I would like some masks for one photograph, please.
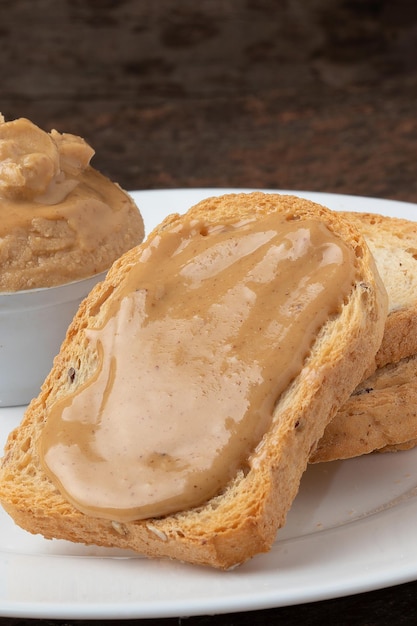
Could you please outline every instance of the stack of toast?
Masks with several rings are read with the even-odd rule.
[[[81,305],[39,396],[31,402],[19,427],[8,437],[0,475],[0,499],[5,510],[26,530],[51,538],[60,538],[82,543],[128,548],[150,557],[166,557],[222,569],[234,567],[271,548],[279,528],[283,526],[308,463],[347,458],[371,452],[408,448],[417,443],[417,421],[413,418],[417,356],[417,298],[414,294],[417,223],[367,214],[336,213],[310,201],[293,196],[257,193],[233,194],[203,200],[184,215],[171,215],[149,235],[145,242],[116,261],[104,282],[96,287]],[[118,317],[120,295],[151,288],[131,283],[137,265],[152,257],[154,249],[169,242],[187,226],[189,234],[180,248],[210,240],[226,223],[238,228],[272,217],[294,225],[317,222],[334,238],[327,248],[340,246],[349,261],[349,285],[341,291],[338,307],[328,310],[299,368],[273,402],[267,427],[240,464],[213,495],[182,510],[130,519],[83,510],[67,496],[62,484],[46,469],[41,453],[43,434],[57,406],[67,408],[76,399],[82,402],[100,364],[100,348],[92,344],[91,337],[102,329],[110,311]],[[265,338],[265,329],[253,329],[249,341],[253,343]],[[178,410],[177,406],[159,419],[176,421]],[[132,399],[140,415],[141,394]],[[169,287],[164,284],[163,295],[169,294]],[[115,429],[121,415],[114,415]]]
[[[417,223],[403,219],[366,213],[340,213],[358,228],[365,238],[375,260],[389,297],[388,314],[383,339],[375,360],[375,370],[357,388],[326,429],[324,436],[310,458],[311,462],[327,461],[350,458],[375,451],[390,451],[410,449],[417,444],[417,275],[416,271],[417,251]]]

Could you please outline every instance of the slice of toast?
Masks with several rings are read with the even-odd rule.
[[[371,376],[359,385],[349,399],[338,412],[332,421],[326,428],[324,435],[310,458],[311,463],[351,458],[376,451],[394,451],[413,448],[417,441],[417,354],[380,368]]]
[[[325,433],[310,461],[317,462],[351,458],[375,451],[392,451],[412,448],[417,434],[417,413],[416,409],[417,393],[417,222],[374,214],[344,212],[343,216],[355,225],[363,234],[374,257],[388,294],[388,315],[382,343],[376,357],[377,369],[372,375],[360,384],[346,404],[340,409],[331,424],[326,428]]]
[[[395,363],[406,357],[417,354],[417,223],[409,220],[368,213],[341,212],[341,215],[347,219],[361,231],[375,259],[378,270],[386,288],[389,299],[389,305],[387,321],[381,346],[376,356],[376,364],[378,368],[390,363]]]
[[[324,429],[370,368],[381,341],[386,320],[387,302],[386,292],[366,243],[357,230],[338,214],[311,202],[294,197],[275,194],[252,193],[227,195],[202,201],[183,216],[172,215],[153,231],[144,244],[126,254],[113,265],[105,281],[94,289],[83,303],[69,328],[67,336],[38,397],[31,402],[20,426],[11,433],[7,442],[0,475],[0,499],[3,506],[19,525],[33,533],[40,533],[47,538],[60,538],[82,543],[131,549],[149,557],[169,557],[192,563],[227,569],[271,548],[278,529],[283,526],[297,491],[311,451],[323,434]],[[299,371],[284,391],[276,399],[267,431],[241,467],[217,494],[201,505],[160,517],[122,522],[83,513],[70,503],[44,471],[39,452],[42,435],[54,405],[87,383],[95,373],[97,354],[92,354],[86,334],[88,329],[100,324],[100,319],[114,303],[115,293],[128,280],[140,257],[148,253],[151,246],[167,237],[186,223],[200,223],[201,236],[209,237],[212,229],[229,222],[238,223],[261,219],[270,213],[294,222],[304,219],[317,220],[335,235],[351,254],[352,283],[339,307],[321,326]]]

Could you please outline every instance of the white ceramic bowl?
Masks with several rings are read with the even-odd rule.
[[[39,393],[40,387],[50,370],[55,357],[65,336],[68,326],[77,310],[80,303],[88,294],[94,285],[104,278],[105,272],[89,278],[58,286],[11,293],[0,293],[0,407],[26,404]]]

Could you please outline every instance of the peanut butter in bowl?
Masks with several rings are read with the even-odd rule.
[[[90,165],[94,151],[85,140],[77,136],[56,131],[46,132],[27,119],[21,118],[8,122],[0,115],[0,406],[25,404],[37,393],[58,351],[68,326],[80,303],[96,283],[102,279],[115,260],[144,239],[144,225],[140,211],[129,194]]]
[[[9,292],[63,284],[95,275],[108,269],[116,258],[142,241],[144,236],[143,220],[138,209],[130,196],[117,185],[90,166],[94,151],[82,138],[69,134],[62,134],[53,129],[49,134],[25,118],[7,122],[0,116],[0,292]]]

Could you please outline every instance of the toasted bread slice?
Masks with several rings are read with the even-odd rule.
[[[388,294],[388,315],[382,343],[376,357],[378,368],[371,376],[360,384],[346,404],[342,407],[326,430],[324,436],[310,460],[314,462],[351,458],[379,450],[388,451],[413,448],[417,434],[417,222],[374,214],[344,212],[343,216],[355,225],[363,234],[374,257]]]
[[[338,412],[332,421],[326,428],[323,438],[319,441],[317,448],[309,458],[312,463],[350,458],[376,451],[391,451],[412,448],[417,442],[417,355],[403,359],[399,362],[390,364],[378,369],[375,373],[359,385],[349,399]]]
[[[141,246],[129,252],[113,265],[105,281],[95,289],[82,304],[70,327],[60,352],[39,396],[31,402],[20,426],[11,433],[7,442],[0,475],[0,499],[4,508],[20,526],[33,533],[40,533],[47,538],[60,538],[82,543],[131,549],[149,557],[169,557],[192,563],[227,569],[271,548],[278,530],[284,524],[312,450],[322,435],[325,427],[362,379],[372,363],[381,341],[386,318],[387,296],[370,252],[359,232],[339,215],[314,203],[291,196],[255,193],[227,195],[202,201],[183,216],[174,215],[166,219]],[[276,401],[267,431],[244,464],[220,492],[201,505],[160,517],[122,522],[83,513],[68,502],[44,471],[39,454],[39,446],[48,416],[55,403],[73,393],[74,385],[82,385],[94,375],[95,360],[86,337],[86,330],[100,323],[100,318],[113,303],[114,294],[138,262],[139,256],[148,250],[157,237],[163,239],[186,222],[198,221],[210,238],[210,227],[261,218],[269,214],[284,216],[288,220],[311,219],[320,221],[346,245],[351,254],[353,274],[352,284],[336,312],[328,317],[319,329],[300,371]]]
[[[386,288],[389,299],[388,315],[382,343],[376,357],[376,364],[378,368],[390,363],[395,363],[406,357],[417,354],[417,223],[409,220],[368,213],[342,212],[340,214],[358,228],[365,238],[377,265],[378,270]]]

